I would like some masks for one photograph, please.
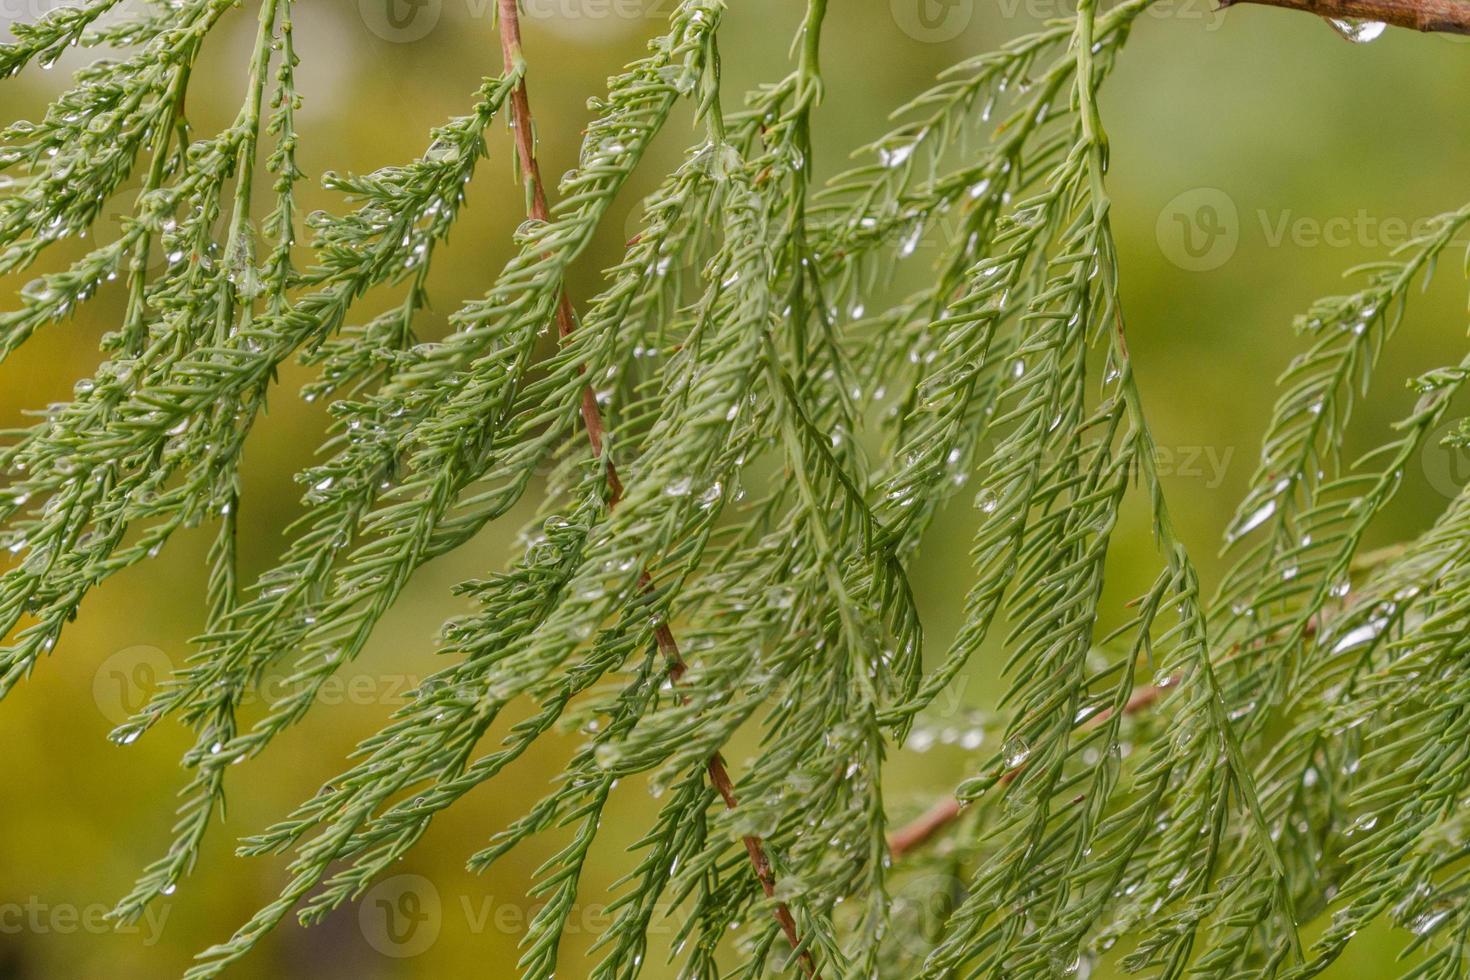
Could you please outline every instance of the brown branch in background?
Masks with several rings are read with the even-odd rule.
[[[511,113],[520,168],[530,192],[529,217],[542,221],[549,221],[549,210],[535,152],[534,125],[525,81],[522,77],[511,94]],[[518,0],[498,0],[501,44],[505,71],[510,74],[523,64],[519,19]],[[583,387],[580,412],[594,457],[602,458],[605,428],[592,386]],[[767,898],[775,898],[775,876],[760,836],[748,835],[742,838],[754,871]],[[802,949],[794,918],[785,902],[776,902],[774,916],[793,949],[800,949],[800,962],[805,973],[813,980],[820,980],[810,951]],[[671,680],[677,684],[687,669],[672,631],[664,621],[655,626],[655,640],[670,669]],[[729,810],[736,810],[738,803],[732,780],[722,756],[717,752],[708,760],[707,769],[711,783]],[[556,316],[559,336],[565,340],[575,328],[573,309],[564,287],[559,294]],[[611,459],[605,461],[610,509],[623,500],[624,488]],[[640,587],[646,591],[652,588],[651,576],[645,571],[640,578]]]
[[[1253,3],[1312,13],[1325,18],[1344,20],[1376,21],[1395,26],[1425,32],[1437,32],[1470,35],[1470,4],[1461,0],[1220,0],[1222,10],[1241,3]]]
[[[888,836],[888,845],[891,855],[895,860],[924,844],[942,829],[957,818],[961,811],[961,803],[950,796],[937,802],[921,816]]]
[[[946,798],[936,803],[920,817],[891,834],[888,839],[890,854],[895,860],[926,843],[961,814],[962,804],[953,798]],[[1131,715],[1143,710],[1158,701],[1174,681],[1164,685],[1150,685],[1137,689],[1123,707],[1123,715]],[[1107,708],[1087,719],[1079,727],[1079,731],[1089,731],[1106,722],[1112,716],[1112,708]],[[1007,785],[1016,779],[1027,764],[1023,763],[1001,774],[1000,785]]]

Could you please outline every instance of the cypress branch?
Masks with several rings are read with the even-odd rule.
[[[206,523],[212,534],[195,652],[112,738],[125,746],[169,723],[192,732],[171,840],[112,913],[132,922],[193,872],[235,769],[267,753],[357,658],[422,568],[528,502],[535,508],[511,556],[457,587],[467,609],[442,627],[442,664],[313,797],[241,840],[240,855],[289,854],[278,896],[197,960],[188,977],[213,977],[247,956],[288,915],[310,925],[363,896],[452,807],[559,734],[578,733],[561,772],[505,826],[466,848],[468,868],[482,873],[527,844],[563,835],[526,890],[543,903],[522,936],[521,976],[553,977],[612,803],[632,780],[653,791],[588,970],[598,980],[638,976],[659,915],[677,918],[671,957],[688,976],[1059,976],[1122,946],[1122,968],[1165,975],[1309,977],[1338,960],[1368,925],[1403,926],[1409,976],[1457,976],[1465,953],[1466,623],[1470,621],[1470,496],[1461,494],[1414,540],[1366,551],[1412,462],[1457,414],[1470,354],[1409,379],[1418,400],[1369,454],[1344,460],[1357,408],[1392,362],[1383,351],[1415,326],[1413,297],[1470,219],[1455,206],[1298,321],[1304,349],[1286,370],[1249,489],[1224,537],[1235,562],[1211,596],[1174,523],[1123,304],[1102,90],[1151,0],[1097,1],[945,71],[828,183],[814,184],[826,0],[807,0],[783,73],[737,98],[722,86],[722,0],[680,0],[647,50],[593,99],[578,162],[552,193],[540,173],[517,0],[498,0],[499,63],[460,115],[431,129],[419,157],[366,174],[322,174],[335,206],[302,215],[293,0],[260,0],[237,115],[215,133],[195,133],[187,99],[205,42],[234,4],[220,0],[130,6],[96,0],[23,24],[0,50],[0,78],[48,65],[73,45],[97,55],[42,114],[0,132],[0,273],[35,276],[0,319],[0,359],[111,291],[123,310],[94,375],[0,443],[0,528],[14,557],[0,574],[0,698],[41,665],[93,589]],[[283,549],[254,582],[241,578],[237,542],[254,524],[240,469],[252,431],[292,360],[311,370],[301,398],[326,403],[330,420]],[[512,128],[515,254],[451,315],[446,337],[421,340],[433,266],[471,200],[497,117]],[[967,778],[908,824],[884,774],[930,731],[936,700],[979,669],[1004,678],[1006,693],[961,740],[971,752]],[[929,639],[912,579],[936,517],[970,483],[978,516],[961,625],[944,650]],[[567,277],[681,109],[698,134],[642,204],[641,227],[581,302]],[[1331,17],[1368,17],[1423,30],[1458,30],[1443,2],[1269,2]],[[1143,594],[1116,610],[1103,588],[1138,502],[1155,545]],[[51,246],[95,226],[106,198],[136,178],[143,188],[117,239],[58,265]],[[895,298],[888,273],[924,237],[952,225],[924,282]],[[242,703],[275,671],[287,679],[257,718],[241,717]],[[384,312],[363,314],[365,299],[392,293]]]

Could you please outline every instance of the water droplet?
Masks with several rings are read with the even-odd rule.
[[[1409,926],[1416,935],[1423,936],[1431,932],[1450,915],[1449,909],[1437,908],[1425,912],[1416,917]]]
[[[896,147],[879,147],[878,154],[880,161],[885,167],[894,168],[902,165],[912,156],[915,146],[911,143]]]
[[[1378,21],[1330,18],[1325,18],[1331,27],[1343,37],[1353,43],[1369,43],[1379,38],[1386,31],[1386,24]]]
[[[1277,501],[1273,499],[1268,501],[1242,521],[1227,535],[1228,541],[1233,542],[1261,525],[1275,513],[1277,506]]]
[[[932,729],[922,728],[915,728],[910,734],[906,742],[906,747],[912,751],[921,752],[927,751],[935,744],[936,736]]]
[[[20,293],[23,298],[39,303],[49,300],[53,296],[52,291],[45,279],[39,278],[29,282],[21,289]]]
[[[1359,646],[1376,638],[1386,624],[1386,620],[1382,618],[1375,618],[1345,634],[1332,648],[1332,652],[1337,653]]]
[[[909,257],[916,251],[923,231],[922,222],[916,222],[900,241],[899,253],[900,257]]]
[[[1003,747],[1002,754],[1005,766],[1009,769],[1014,769],[1023,765],[1029,757],[1031,749],[1028,743],[1022,737],[1014,736],[1007,740]]]
[[[522,222],[517,228],[514,235],[517,242],[524,243],[540,238],[544,230],[548,226],[546,222],[538,219],[530,218]]]

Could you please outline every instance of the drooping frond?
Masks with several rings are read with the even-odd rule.
[[[0,136],[0,273],[34,277],[0,318],[1,358],[109,291],[123,302],[95,372],[0,446],[0,523],[13,559],[0,574],[0,697],[41,666],[93,589],[207,523],[207,601],[192,655],[112,737],[124,746],[170,722],[192,731],[173,836],[113,914],[134,921],[192,871],[235,777],[319,704],[425,566],[526,506],[518,548],[457,588],[468,607],[441,629],[441,665],[316,794],[243,840],[241,855],[288,854],[279,896],[199,957],[190,978],[218,976],[290,915],[309,925],[362,896],[420,842],[439,816],[560,735],[581,740],[517,818],[464,845],[469,868],[484,873],[530,842],[559,841],[526,890],[541,903],[524,933],[520,975],[553,977],[612,804],[635,781],[653,790],[588,969],[599,980],[639,975],[657,919],[675,910],[675,968],[688,976],[1056,977],[1104,956],[1150,976],[1308,976],[1328,966],[1363,928],[1387,920],[1411,929],[1412,976],[1459,976],[1470,918],[1464,895],[1470,504],[1462,494],[1412,542],[1363,553],[1410,465],[1455,414],[1470,355],[1413,379],[1419,401],[1370,454],[1345,459],[1352,418],[1394,337],[1412,328],[1411,295],[1470,222],[1470,206],[1446,212],[1367,275],[1359,291],[1318,301],[1299,323],[1305,350],[1286,370],[1254,479],[1226,538],[1237,563],[1212,591],[1173,522],[1121,295],[1128,272],[1113,235],[1109,145],[1098,100],[1149,0],[1082,0],[1075,13],[946,70],[825,186],[813,180],[826,0],[804,3],[784,73],[737,97],[721,88],[723,0],[680,0],[639,57],[591,100],[577,164],[552,188],[540,176],[530,90],[545,55],[522,50],[515,0],[498,2],[502,54],[457,116],[430,128],[417,158],[365,174],[322,174],[335,207],[302,215],[293,0],[260,0],[234,121],[213,133],[195,132],[187,99],[201,47],[235,3],[204,0],[126,6],[106,0],[57,10],[0,47],[0,77],[80,48],[98,53],[36,121],[11,121]],[[299,397],[325,404],[330,420],[283,547],[251,581],[238,570],[243,452],[288,365],[310,372]],[[978,671],[1004,679],[1005,695],[982,709],[1000,737],[973,740],[970,773],[915,833],[894,828],[890,768],[929,730],[935,700]],[[475,286],[439,339],[423,340],[432,271],[467,207],[502,207],[479,191],[497,122],[513,132],[515,254]],[[911,575],[937,518],[963,491],[977,519],[960,628],[943,646],[928,639]],[[632,181],[687,115],[696,135],[642,203],[638,229],[584,297],[574,272]],[[1123,610],[1105,592],[1133,508],[1153,536],[1147,588]],[[142,188],[119,236],[59,266],[48,249],[95,226],[108,199],[135,178]],[[927,280],[897,296],[890,270],[937,239]],[[241,709],[278,672],[263,711]]]

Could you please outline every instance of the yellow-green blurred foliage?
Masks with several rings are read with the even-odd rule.
[[[1464,94],[1470,90],[1470,45],[1393,30],[1373,45],[1349,45],[1313,17],[1260,7],[1213,12],[1209,0],[1164,0],[1139,25],[1106,90],[1104,109],[1113,147],[1111,182],[1132,348],[1158,440],[1169,454],[1171,504],[1206,576],[1219,576],[1219,536],[1254,465],[1274,395],[1272,380],[1298,348],[1291,319],[1316,296],[1340,290],[1342,269],[1384,255],[1414,220],[1461,205],[1470,193]],[[357,739],[376,729],[414,681],[434,668],[436,626],[459,606],[449,587],[502,564],[518,528],[515,514],[464,549],[423,569],[332,697],[261,758],[231,773],[230,810],[194,876],[130,934],[98,929],[97,916],[165,846],[186,733],[169,726],[124,749],[104,740],[122,705],[135,706],[161,670],[183,661],[202,622],[204,530],[176,539],[162,554],[98,588],[54,652],[0,708],[0,978],[153,978],[180,974],[194,952],[226,936],[282,886],[282,862],[232,857],[233,839],[268,825],[337,771]],[[314,178],[327,169],[362,172],[421,152],[430,126],[467,110],[478,78],[499,68],[489,0],[422,0],[414,42],[382,38],[383,0],[296,5],[303,166]],[[350,907],[312,930],[284,926],[234,977],[362,978],[512,976],[531,872],[558,846],[553,834],[476,877],[464,873],[463,860],[541,795],[572,738],[544,746],[440,819],[400,871],[434,882],[421,896],[436,936],[383,953]],[[818,173],[832,175],[852,149],[882,132],[885,114],[924,87],[941,68],[1071,10],[1068,0],[832,1],[822,43],[828,98],[815,117]],[[524,28],[544,172],[553,179],[575,160],[588,98],[657,31],[673,0],[534,0]],[[287,371],[246,456],[243,557],[248,579],[277,553],[301,494],[291,475],[312,456],[327,417],[295,396],[304,372]],[[502,127],[449,247],[435,259],[429,337],[462,299],[481,293],[503,262],[524,207]],[[84,307],[75,321],[47,328],[0,369],[0,410],[7,426],[60,397],[97,363],[99,335],[116,327],[122,304],[117,290]],[[737,0],[721,35],[727,98],[784,72],[800,5],[776,0]],[[1466,287],[1455,257],[1415,305],[1383,371],[1390,380],[1458,359],[1466,333]],[[966,500],[945,514],[911,573],[923,604],[934,657],[954,628],[970,574],[965,552],[973,522]],[[235,116],[254,23],[253,4],[231,12],[207,46],[188,101],[196,132],[211,133]],[[631,785],[616,798],[567,943],[564,974],[580,976],[582,948],[598,927],[606,888],[627,866],[619,851],[647,822],[655,802]],[[570,286],[583,299],[634,225],[633,205],[697,138],[685,115],[660,140]],[[1209,270],[1190,272],[1176,263],[1184,226],[1204,188],[1223,193],[1235,210],[1235,252]],[[889,804],[903,817],[969,773],[963,748],[893,755]],[[1405,537],[1443,506],[1449,459],[1426,458],[1372,544]],[[1118,537],[1107,602],[1115,609],[1152,575],[1152,541],[1137,514]],[[35,69],[0,86],[0,123],[35,114],[77,63],[73,54],[48,73]],[[1389,382],[1355,416],[1355,448],[1371,446],[1408,405],[1403,390]],[[964,20],[945,42],[918,41],[899,27],[920,3]],[[995,657],[974,664],[951,705],[992,704],[1002,682]],[[1377,975],[1396,946],[1365,943],[1335,969],[1338,976]],[[924,276],[937,250],[920,248],[896,273],[909,282]],[[341,205],[315,188],[303,194],[306,208]],[[22,283],[0,280],[8,304]]]

